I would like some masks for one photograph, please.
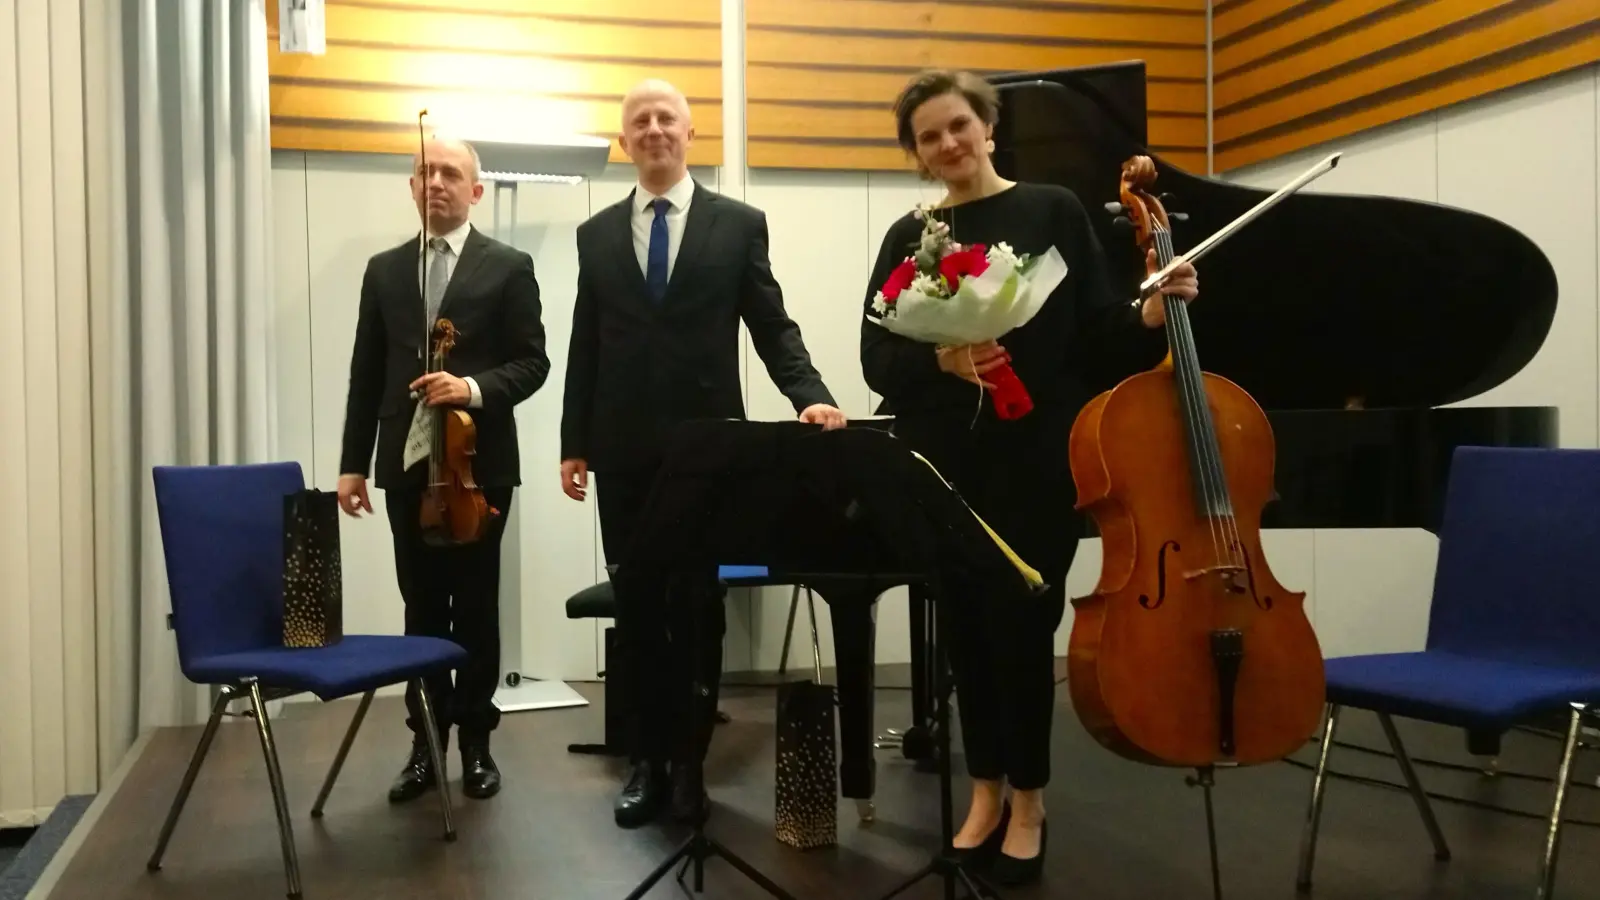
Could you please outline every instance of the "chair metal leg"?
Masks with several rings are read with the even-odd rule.
[[[816,683],[820,685],[822,680],[819,637],[814,602],[814,594],[811,588],[806,588],[812,648],[813,653],[814,669]]]
[[[423,680],[419,678],[415,681],[423,715],[425,732],[438,786],[445,829],[444,840],[453,842],[456,838],[456,833],[453,823],[452,802],[442,746],[433,709]]]
[[[792,636],[800,592],[800,585],[795,585],[792,592],[791,603],[788,612],[786,629],[780,659],[780,665],[778,671],[778,677],[780,682],[784,680],[791,646]]]
[[[1407,785],[1434,846],[1435,860],[1450,861],[1451,854],[1434,815],[1431,805],[1422,788],[1392,720],[1388,714],[1380,712],[1378,718],[1394,753]]]
[[[1549,900],[1553,897],[1556,867],[1561,831],[1561,819],[1582,719],[1582,707],[1574,705],[1570,719],[1551,812],[1545,850],[1541,866],[1540,884],[1537,895],[1538,900]]]
[[[346,759],[353,742],[374,697],[376,691],[368,691],[363,695],[345,736],[316,799],[311,812],[312,818],[322,818],[324,806]]]
[[[302,895],[300,875],[285,787],[264,699],[258,682],[252,680],[249,684],[250,695],[274,800],[287,876],[289,899],[298,900]]]
[[[222,717],[235,692],[225,686],[216,696],[211,713],[159,835],[156,847],[147,863],[147,869],[152,872],[159,871],[165,850],[192,789],[194,782],[213,741]]]
[[[1335,704],[1327,704],[1325,712],[1322,742],[1312,787],[1312,792],[1306,821],[1303,827],[1296,885],[1300,892],[1310,891],[1311,877],[1325,789],[1327,765],[1332,746],[1340,707]]]

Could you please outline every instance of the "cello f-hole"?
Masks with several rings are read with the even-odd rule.
[[[1176,551],[1182,550],[1177,540],[1168,540],[1163,543],[1159,552],[1157,570],[1158,591],[1156,598],[1152,599],[1146,594],[1140,594],[1138,598],[1139,605],[1145,609],[1152,610],[1160,608],[1165,602],[1167,590],[1167,553],[1169,549]]]

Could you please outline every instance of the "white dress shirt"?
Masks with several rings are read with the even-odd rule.
[[[687,216],[694,192],[694,182],[687,172],[683,178],[661,195],[672,204],[666,214],[666,222],[668,237],[668,278],[670,279],[681,243]],[[652,204],[659,196],[649,192],[641,185],[636,185],[633,200],[632,231],[634,247],[641,273],[648,278],[648,252],[651,227],[656,216]]]
[[[472,226],[469,221],[448,232],[435,236],[444,238],[450,251],[442,253],[426,248],[428,268],[443,265],[446,271],[446,285],[452,276],[463,251],[464,245]],[[469,389],[470,397],[468,406],[472,408],[481,408],[482,402],[481,393],[475,379],[470,376],[463,378]],[[423,280],[422,259],[419,255],[418,269],[419,289],[426,305],[426,284]],[[424,346],[431,346],[431,329],[432,323],[428,323],[430,339],[424,342]]]

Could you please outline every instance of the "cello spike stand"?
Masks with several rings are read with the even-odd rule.
[[[1220,873],[1220,863],[1213,800],[1213,793],[1215,769],[1219,766],[1229,766],[1233,764],[1219,764],[1215,766],[1204,766],[1196,769],[1196,774],[1185,778],[1186,785],[1190,787],[1201,787],[1203,794],[1207,828],[1211,875],[1214,900],[1223,900],[1223,892]]]

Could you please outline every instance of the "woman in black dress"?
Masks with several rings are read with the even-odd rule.
[[[977,585],[946,586],[952,625],[946,643],[956,678],[963,747],[974,788],[969,812],[953,843],[974,865],[991,864],[993,880],[1012,885],[1035,879],[1041,871],[1045,841],[1043,790],[1049,778],[1050,732],[1054,702],[1054,638],[1065,609],[1065,581],[1083,528],[1069,466],[1068,439],[1075,417],[1091,396],[1081,366],[1091,353],[1149,351],[1151,365],[1160,359],[1164,308],[1159,294],[1142,303],[1114,296],[1101,247],[1079,198],[1061,186],[1010,182],[997,175],[990,157],[999,99],[993,86],[966,72],[931,72],[915,78],[895,103],[898,139],[926,177],[943,183],[947,193],[934,212],[961,245],[1008,243],[1015,253],[1039,256],[1055,246],[1069,271],[1032,320],[993,343],[936,348],[894,334],[872,320],[862,323],[861,357],[867,384],[885,399],[881,411],[896,416],[895,432],[934,465],[972,507],[1051,587],[1043,597],[1018,599]],[[876,291],[916,245],[924,224],[908,212],[886,234],[866,293],[866,315],[873,319]],[[1030,395],[1035,408],[1019,419],[1001,420],[984,392],[984,375],[1008,360]],[[1193,267],[1185,265],[1172,274],[1163,291],[1188,301],[1199,291]]]

